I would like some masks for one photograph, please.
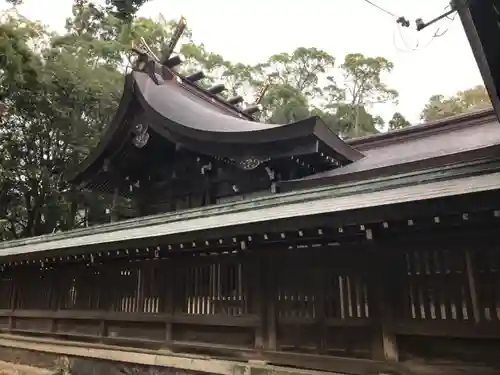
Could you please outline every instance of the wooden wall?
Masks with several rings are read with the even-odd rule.
[[[244,250],[177,252],[164,257],[158,249],[145,258],[134,257],[132,248],[129,256],[116,259],[93,259],[48,263],[31,263],[5,267],[0,279],[0,328],[7,332],[22,334],[53,335],[91,341],[108,341],[130,346],[168,347],[180,351],[191,351],[241,359],[263,359],[276,363],[363,374],[374,366],[388,366],[423,359],[428,363],[466,363],[470,365],[499,366],[497,353],[500,347],[500,252],[496,240],[495,225],[489,227],[459,228],[444,231],[427,229],[404,234],[396,228],[394,234],[376,229],[363,239],[345,246],[338,242],[312,240],[283,246],[261,244]]]

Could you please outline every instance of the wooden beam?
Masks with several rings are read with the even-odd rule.
[[[372,285],[370,287],[373,302],[371,304],[371,314],[374,314],[374,319],[378,325],[378,329],[374,330],[372,353],[374,359],[392,362],[399,362],[399,353],[396,335],[391,328],[391,321],[395,319],[394,308],[394,296],[388,292],[392,284],[397,282],[394,270],[397,266],[390,251],[385,251],[381,248],[375,248],[371,255],[371,261],[365,263],[369,263],[372,270],[370,280]]]
[[[266,258],[265,273],[266,271],[265,277],[267,281],[266,293],[265,294],[267,311],[266,318],[267,324],[266,328],[267,334],[267,341],[266,350],[277,350],[277,319],[278,315],[277,296],[276,274],[275,270],[280,266],[274,262],[277,260],[273,257],[268,256]]]
[[[175,312],[175,287],[177,279],[176,274],[176,269],[173,265],[171,260],[165,260],[164,263],[166,267],[165,284],[165,303],[164,310],[168,316],[173,316]],[[172,346],[173,338],[173,325],[171,320],[167,319],[165,321],[165,342],[168,347]]]
[[[481,318],[480,313],[477,294],[476,285],[475,272],[470,250],[466,248],[465,253],[465,264],[467,276],[469,296],[471,300],[472,307],[474,320],[476,324],[480,323]]]
[[[254,345],[257,350],[263,350],[266,346],[266,320],[267,322],[266,313],[266,308],[268,300],[266,292],[266,281],[264,278],[266,274],[264,270],[265,265],[263,256],[259,253],[252,253],[251,272],[247,272],[247,278],[252,294],[252,304],[254,311],[259,317],[259,324],[255,330],[255,340]]]

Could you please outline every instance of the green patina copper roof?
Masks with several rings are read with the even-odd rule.
[[[117,243],[144,238],[151,238],[232,226],[242,226],[246,224],[270,221],[364,208],[374,207],[493,190],[500,188],[500,160],[483,160],[383,178],[360,182],[343,184],[268,196],[235,202],[140,218],[115,223],[48,235],[0,243],[0,255],[4,256],[104,244]]]

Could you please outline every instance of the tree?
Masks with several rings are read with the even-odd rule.
[[[483,85],[478,85],[474,87],[464,91],[460,91],[457,96],[463,108],[467,110],[483,109],[491,106],[491,101],[488,93],[486,89]]]
[[[411,126],[411,124],[401,113],[397,112],[395,112],[392,117],[390,121],[389,119],[388,126],[389,124],[389,130],[394,130],[401,129],[406,127]]]
[[[145,4],[149,0],[106,0],[107,10],[111,13],[117,18],[126,22],[131,22],[134,17],[141,6]]]
[[[4,96],[9,109],[8,115],[0,119],[1,148],[0,177],[3,227],[0,231],[3,238],[37,235],[72,228],[77,225],[77,215],[84,196],[66,183],[60,172],[77,163],[84,153],[76,150],[88,149],[96,142],[97,134],[110,120],[114,113],[122,84],[122,74],[115,69],[116,54],[110,53],[108,60],[102,52],[105,45],[103,41],[96,42],[91,38],[93,21],[81,8],[64,38],[49,33],[36,23],[30,22],[19,16],[13,16],[1,25],[1,32],[9,38],[0,38],[0,69],[4,72],[0,85],[0,91]],[[112,50],[113,42],[109,42],[108,49]]]
[[[467,112],[483,109],[491,106],[491,102],[485,86],[479,85],[467,90],[457,92],[455,95],[448,97],[441,95],[433,95],[423,109],[421,115],[421,120],[428,121],[437,120]]]
[[[335,119],[338,123],[337,126],[339,130],[339,134],[344,138],[354,138],[377,133],[380,131],[376,128],[382,128],[384,124],[383,119],[379,116],[374,116],[367,111],[364,105],[357,105],[353,107],[353,105],[343,103],[339,105],[335,114]]]
[[[387,102],[395,100],[398,95],[397,91],[389,88],[383,81],[383,75],[392,71],[393,67],[393,63],[382,57],[368,57],[358,53],[345,55],[344,61],[341,67],[344,79],[343,91],[344,101],[342,110],[340,111],[345,122],[348,126],[343,133],[347,137],[355,137],[378,132],[377,127],[383,123],[379,117],[367,116],[368,113],[366,108],[374,104]]]
[[[322,75],[326,75],[334,68],[335,62],[335,58],[324,51],[314,48],[309,48],[301,47],[290,53],[281,53],[271,56],[266,64],[262,64],[265,74],[278,84],[294,88],[309,97],[313,97],[321,92],[318,91],[318,83]]]
[[[318,108],[314,109],[312,102],[317,101],[322,97],[323,92],[320,85],[321,80],[327,81],[335,66],[335,58],[324,51],[314,48],[299,47],[291,53],[283,52],[272,56],[264,63],[251,67],[247,67],[246,94],[258,92],[259,88],[263,86],[269,78],[270,85],[262,100],[265,110],[261,115],[261,120],[276,123],[287,123],[300,120],[310,116],[313,112],[318,113]]]
[[[291,86],[286,84],[281,84],[270,87],[263,99],[262,104],[265,109],[263,114],[266,118],[268,122],[277,124],[288,123],[298,121],[309,117],[310,111],[307,97],[302,92]]]

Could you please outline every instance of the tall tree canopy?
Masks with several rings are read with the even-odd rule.
[[[340,106],[341,119],[344,124],[341,128],[344,135],[350,137],[355,137],[373,133],[377,133],[379,128],[383,126],[383,121],[381,117],[372,115],[368,113],[368,108],[372,105],[396,100],[398,96],[398,92],[388,87],[383,81],[383,75],[392,71],[394,65],[389,61],[382,57],[368,57],[358,53],[346,55],[342,67],[344,81],[343,88],[343,95],[344,101]]]
[[[135,15],[142,5],[143,5],[149,0],[106,0],[106,9],[118,19],[127,22],[131,22]],[[24,0],[6,0],[6,2],[11,4],[15,6],[22,4]],[[83,3],[79,0],[75,0],[75,3]]]
[[[388,126],[389,124],[389,130],[393,130],[402,129],[411,126],[411,124],[401,113],[397,112],[395,112],[392,117],[390,121],[389,119]]]
[[[469,89],[455,93],[455,95],[448,97],[441,95],[433,95],[423,109],[421,115],[421,120],[428,121],[437,120],[459,114],[491,107],[491,102],[485,86],[479,85]]]

